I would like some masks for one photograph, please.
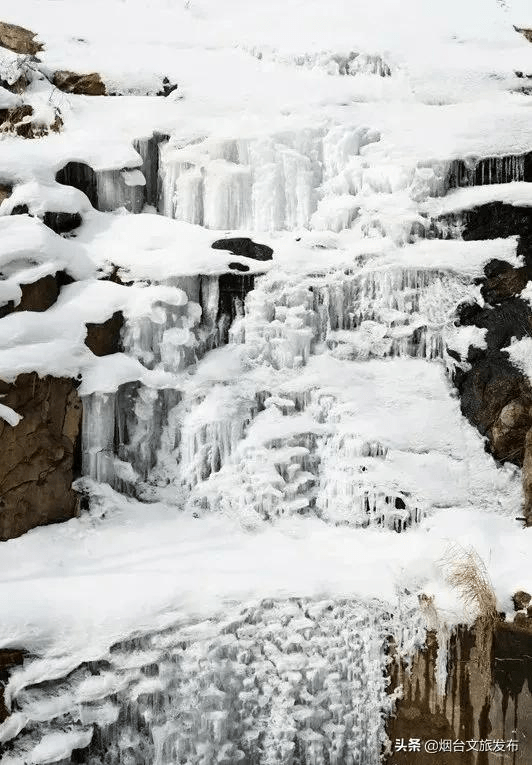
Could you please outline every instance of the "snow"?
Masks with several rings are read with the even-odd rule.
[[[518,183],[498,184],[459,189],[448,193],[446,197],[432,200],[424,206],[425,210],[434,216],[448,214],[471,209],[478,206],[494,202],[500,202],[514,206],[528,207],[532,205],[532,183]]]
[[[11,408],[3,404],[0,404],[0,419],[2,419],[10,425],[14,427],[19,423],[22,418],[22,416],[17,413]]]

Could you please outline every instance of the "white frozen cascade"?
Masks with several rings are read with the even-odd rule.
[[[11,714],[0,727],[3,765],[378,765],[387,746],[385,723],[397,700],[389,685],[390,647],[406,658],[424,643],[426,625],[419,595],[440,595],[451,629],[461,605],[437,567],[455,528],[444,516],[491,519],[478,540],[490,554],[496,519],[510,526],[523,497],[518,470],[494,463],[477,431],[464,419],[451,378],[457,367],[467,369],[469,347],[486,348],[486,330],[455,325],[459,305],[482,300],[478,279],[492,258],[519,265],[516,236],[480,242],[464,241],[461,211],[491,201],[531,204],[530,163],[518,140],[531,117],[492,61],[496,45],[479,44],[480,68],[435,75],[434,100],[422,78],[427,62],[449,61],[447,45],[471,48],[467,30],[456,37],[444,24],[445,45],[411,60],[384,46],[329,42],[330,26],[343,25],[346,3],[319,29],[310,29],[308,54],[264,43],[248,5],[276,8],[272,3],[162,2],[163,10],[133,13],[134,1],[126,3],[132,26],[147,22],[132,38],[128,70],[108,59],[101,76],[132,77],[144,61],[179,85],[166,97],[77,97],[64,103],[65,131],[42,139],[49,156],[37,157],[36,141],[23,141],[24,173],[11,160],[9,140],[0,141],[0,155],[16,181],[13,197],[35,217],[10,216],[9,200],[1,203],[12,227],[31,226],[40,258],[28,262],[16,231],[3,282],[8,300],[46,272],[48,242],[76,272],[52,308],[42,313],[18,311],[2,320],[22,347],[13,380],[39,346],[71,365],[44,373],[79,378],[83,409],[79,516],[4,544],[6,579],[20,646],[31,653],[11,674],[4,695]],[[84,344],[87,324],[99,324],[121,312],[120,352],[97,358]],[[90,72],[111,48],[107,36],[91,58],[91,36],[98,37],[99,16],[91,14],[85,41],[70,31],[67,46]],[[54,211],[79,212],[83,224],[61,239],[38,221],[46,212],[39,195],[54,201]],[[428,4],[416,1],[410,18],[391,0],[398,31],[421,39],[436,23],[416,32]],[[311,24],[315,0],[296,1],[290,23]],[[272,260],[257,261],[237,245],[248,240],[273,250]],[[493,95],[501,148],[488,142]],[[0,336],[0,372],[16,348]],[[479,82],[479,123],[467,100]],[[363,32],[371,2],[352,15]],[[514,145],[510,139],[505,108],[516,120]],[[31,273],[24,282],[13,277],[22,261]],[[0,625],[0,646],[14,644]],[[71,345],[67,318],[72,316],[76,335]],[[235,43],[244,23],[254,30]],[[276,10],[274,27],[289,27]],[[231,7],[237,30],[222,14]],[[217,239],[238,239],[222,250]]]
[[[406,600],[393,616],[378,602],[367,605],[353,600],[313,600],[293,598],[285,601],[265,600],[224,614],[220,619],[176,624],[169,628],[116,643],[99,661],[85,664],[51,684],[34,683],[22,673],[15,675],[17,711],[11,721],[13,730],[25,728],[2,762],[8,765],[19,763],[71,762],[70,753],[77,749],[76,761],[92,765],[212,765],[303,763],[310,765],[379,765],[385,718],[393,708],[395,696],[386,692],[389,642],[394,641],[396,658],[407,654],[421,637],[422,623]]]

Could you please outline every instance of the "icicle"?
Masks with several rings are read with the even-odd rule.
[[[115,409],[115,394],[109,393],[95,393],[83,398],[82,449],[82,473],[98,482],[104,482],[113,485],[115,476],[114,463]]]
[[[193,765],[234,765],[239,762],[292,765],[296,746],[302,765],[378,765],[385,736],[384,721],[393,709],[394,697],[386,692],[387,647],[390,634],[395,638],[398,655],[417,638],[413,610],[400,604],[394,619],[377,603],[361,603],[354,600],[320,601],[295,599],[262,601],[226,614],[224,620],[185,624],[118,643],[101,660],[79,668],[66,677],[22,689],[15,700],[26,720],[26,727],[11,745],[10,755],[23,761],[48,762],[53,757],[68,761],[76,748],[76,761],[87,764],[162,765],[177,761]],[[48,708],[51,688],[56,701],[54,709]]]

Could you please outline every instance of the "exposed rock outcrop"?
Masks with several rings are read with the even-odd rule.
[[[532,42],[532,29],[528,28],[523,28],[515,27],[514,25],[514,29],[518,32],[522,34],[529,42]]]
[[[59,294],[61,287],[74,281],[64,270],[59,272],[45,276],[33,283],[20,285],[22,294],[20,302],[15,306],[12,300],[0,307],[0,318],[12,313],[26,310],[40,312],[45,311],[55,303]]]
[[[50,132],[59,132],[63,125],[62,119],[57,109],[54,121],[48,125],[43,124],[33,119],[34,112],[32,107],[28,104],[24,104],[13,108],[0,110],[0,132],[9,133],[13,133],[23,138],[29,139],[42,137]]]
[[[37,526],[71,518],[77,514],[77,496],[72,488],[81,417],[81,403],[76,391],[76,383],[72,380],[47,376],[41,379],[35,373],[19,375],[14,383],[0,382],[0,393],[3,403],[22,416],[22,420],[14,427],[0,420],[0,438],[2,442],[2,451],[0,455],[0,541],[16,537]]]
[[[0,46],[1,46],[17,53],[29,55],[34,55],[43,49],[43,45],[39,42],[35,40],[36,33],[22,27],[4,22],[0,22]]]
[[[60,90],[64,92],[78,95],[101,96],[106,95],[106,88],[98,73],[80,74],[71,71],[63,70],[59,70],[54,73],[52,83]]]
[[[529,302],[519,296],[532,277],[532,210],[498,203],[491,203],[468,211],[461,216],[464,227],[463,238],[467,240],[480,240],[519,235],[517,253],[524,258],[524,265],[516,268],[506,261],[494,260],[486,265],[480,286],[485,305],[465,304],[460,307],[457,324],[485,329],[486,348],[470,347],[467,358],[468,366],[457,370],[454,378],[461,397],[462,412],[487,440],[487,447],[497,460],[510,462],[523,468],[524,512],[527,523],[532,523],[532,434],[528,436],[532,427],[532,386],[526,375],[511,363],[509,355],[505,350],[514,340],[532,336],[532,311]]]
[[[87,330],[87,336],[84,342],[96,356],[103,356],[118,353],[121,349],[120,335],[124,322],[123,313],[119,311],[114,313],[112,317],[101,324],[91,323],[86,324]]]
[[[449,640],[446,684],[441,694],[437,686],[438,642],[434,633],[428,633],[426,647],[414,657],[411,673],[395,664],[392,673],[392,690],[402,685],[404,697],[398,702],[395,716],[388,721],[388,734],[391,740],[392,754],[385,760],[388,765],[473,765],[497,765],[507,761],[515,765],[527,765],[532,759],[532,741],[528,735],[532,721],[532,697],[530,681],[532,677],[532,636],[514,623],[499,622],[488,635],[484,626],[478,623],[472,628],[458,628]],[[409,739],[420,739],[420,749],[409,749]],[[426,752],[426,741],[436,742],[438,749]]]

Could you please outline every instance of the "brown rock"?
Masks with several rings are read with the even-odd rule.
[[[36,34],[22,27],[10,24],[4,22],[0,22],[0,46],[21,54],[34,55],[43,49],[43,45],[35,40]]]
[[[111,318],[101,324],[87,323],[87,336],[84,342],[96,356],[104,356],[119,352],[121,348],[120,341],[120,334],[124,321],[123,315],[120,311],[113,314]]]
[[[101,96],[106,94],[106,88],[98,73],[80,74],[71,71],[59,70],[54,73],[53,80],[53,84],[60,90],[64,92],[80,95]]]
[[[21,289],[22,295],[19,303],[16,307],[13,301],[9,301],[6,305],[0,306],[0,319],[11,313],[22,311],[31,311],[40,312],[48,310],[57,300],[61,286],[73,282],[72,278],[64,271],[60,271],[53,275],[48,275],[31,284],[22,284]]]
[[[526,434],[532,424],[532,418],[530,412],[530,404],[528,397],[513,399],[502,408],[491,429],[491,440],[493,452],[499,459],[511,459],[518,455],[521,460],[524,450]]]
[[[481,292],[484,299],[489,303],[493,304],[514,296],[519,295],[527,284],[529,279],[529,270],[526,266],[521,268],[510,269],[502,273],[487,279],[482,287]]]
[[[0,204],[11,195],[12,191],[12,186],[11,186],[4,184],[0,184]]]
[[[4,696],[4,688],[8,681],[9,677],[9,670],[23,663],[25,652],[17,649],[0,649],[0,725],[9,715],[9,711],[5,705]]]
[[[523,628],[528,628],[530,621],[525,613],[519,612],[514,617],[513,623],[516,627]]]
[[[0,383],[0,393],[4,395],[2,402],[24,417],[15,428],[0,420],[0,438],[3,446],[0,455],[0,539],[4,540],[18,536],[37,526],[74,517],[77,511],[77,496],[71,487],[74,476],[74,465],[81,418],[81,402],[77,394],[75,381],[69,379],[46,377],[42,379],[33,373],[20,375],[13,384]]]
[[[59,286],[55,275],[48,275],[31,284],[21,285],[22,295],[21,301],[15,310],[20,311],[27,310],[41,312],[46,310],[52,306],[56,301],[59,293]]]
[[[522,34],[529,42],[532,42],[532,29],[526,28],[519,28],[514,26],[514,29],[518,32]]]
[[[524,456],[522,471],[522,480],[524,499],[524,518],[525,516],[527,526],[532,525],[532,428],[526,433]]]
[[[512,598],[515,610],[518,611],[527,608],[530,603],[532,596],[528,593],[524,591],[517,591]]]
[[[33,121],[33,108],[27,104],[10,109],[6,109],[0,110],[0,132],[5,132],[14,133],[21,137],[30,139],[42,137],[50,132],[59,132],[64,123],[58,111],[53,123],[47,126]]]

